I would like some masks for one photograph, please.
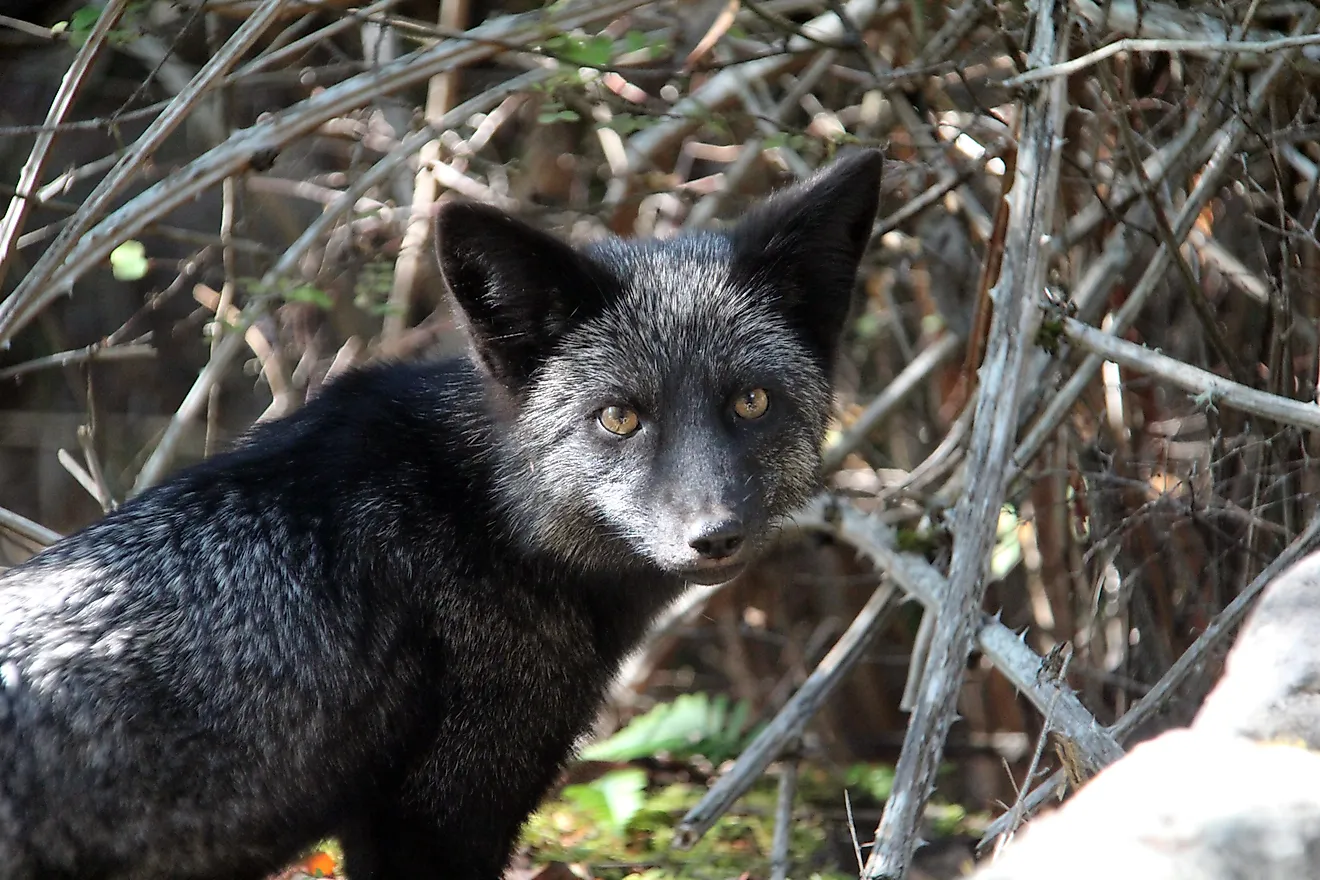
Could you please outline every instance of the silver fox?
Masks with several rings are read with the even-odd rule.
[[[0,577],[0,877],[4,880],[258,880],[327,835],[341,839],[351,880],[436,877],[493,880],[502,873],[518,834],[596,714],[612,676],[658,612],[692,583],[731,580],[759,555],[776,523],[816,491],[835,358],[877,207],[882,158],[867,150],[766,201],[729,231],[689,233],[666,241],[608,241],[579,251],[487,206],[451,203],[438,218],[440,265],[471,342],[471,357],[438,364],[374,366],[343,376],[299,412],[255,429],[236,447],[178,475]]]

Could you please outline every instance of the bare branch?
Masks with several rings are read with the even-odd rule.
[[[1005,81],[1005,87],[1015,87],[1048,79],[1068,76],[1122,52],[1158,52],[1212,55],[1231,53],[1259,55],[1271,54],[1284,50],[1316,45],[1320,45],[1320,34],[1308,34],[1261,41],[1195,40],[1129,38],[1115,42],[1075,59],[1024,73]]]
[[[1040,317],[1037,298],[1043,287],[1050,252],[1041,243],[1053,232],[1064,112],[1067,106],[1062,80],[1057,80],[1023,111],[1016,176],[1008,197],[1010,220],[999,278],[991,294],[995,309],[980,378],[972,436],[967,462],[968,486],[956,509],[949,601],[941,605],[916,709],[911,718],[895,774],[894,787],[874,836],[876,843],[863,876],[867,880],[905,877],[918,841],[919,824],[934,783],[947,734],[956,715],[956,699],[965,674],[966,658],[975,643],[985,589],[987,568],[1008,481],[1009,457],[1017,430],[1024,369]],[[1031,58],[1036,66],[1048,63],[1067,50],[1066,18],[1060,0],[1042,0],[1034,5],[1036,18]]]
[[[1064,335],[1076,345],[1104,359],[1143,373],[1148,373],[1193,393],[1207,405],[1224,404],[1277,422],[1310,430],[1320,430],[1320,405],[1295,400],[1256,390],[1136,344],[1130,343],[1071,318],[1060,316],[1059,321]]]
[[[256,41],[281,11],[281,0],[264,0],[189,83],[147,128],[83,202],[82,206],[11,294],[0,305],[0,348],[51,300],[67,290],[73,279],[62,279],[56,275],[61,261],[72,262],[74,253],[84,236],[116,196],[120,194],[140,168],[161,146],[170,133],[184,120],[211,87]],[[109,255],[110,243],[102,257]]]
[[[54,140],[57,128],[65,119],[83,82],[104,45],[108,35],[127,5],[127,0],[110,0],[101,11],[87,39],[79,49],[63,79],[47,113],[42,130],[38,135],[19,176],[15,194],[4,217],[0,221],[0,289],[2,289],[18,237],[40,183],[41,175]]]

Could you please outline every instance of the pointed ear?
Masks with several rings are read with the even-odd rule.
[[[484,367],[507,389],[517,395],[569,327],[604,308],[606,284],[599,269],[565,243],[490,206],[456,201],[441,206],[436,224],[436,247],[443,278],[466,319],[468,334]]]
[[[865,150],[843,157],[812,178],[775,195],[751,211],[733,230],[735,275],[776,291],[792,324],[799,329],[828,364],[832,364],[842,329],[850,311],[857,269],[868,244],[878,207],[883,155],[879,150]]]

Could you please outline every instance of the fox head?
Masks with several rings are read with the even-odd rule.
[[[503,450],[502,491],[531,545],[588,568],[648,567],[701,583],[721,582],[735,576],[766,543],[777,519],[805,502],[818,487],[821,445],[831,406],[831,377],[860,262],[873,229],[883,159],[876,150],[845,157],[812,179],[768,198],[728,231],[687,233],[668,240],[609,240],[578,250],[489,206],[450,202],[438,215],[437,244],[442,273],[463,316],[475,355],[504,414],[496,427]]]

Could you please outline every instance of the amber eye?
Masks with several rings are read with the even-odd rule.
[[[769,403],[768,393],[763,388],[754,388],[745,392],[735,400],[734,411],[740,418],[749,420],[759,418],[766,413]]]
[[[598,420],[602,427],[614,434],[625,437],[634,433],[640,426],[638,414],[633,409],[621,406],[609,406],[600,411],[598,415]]]

